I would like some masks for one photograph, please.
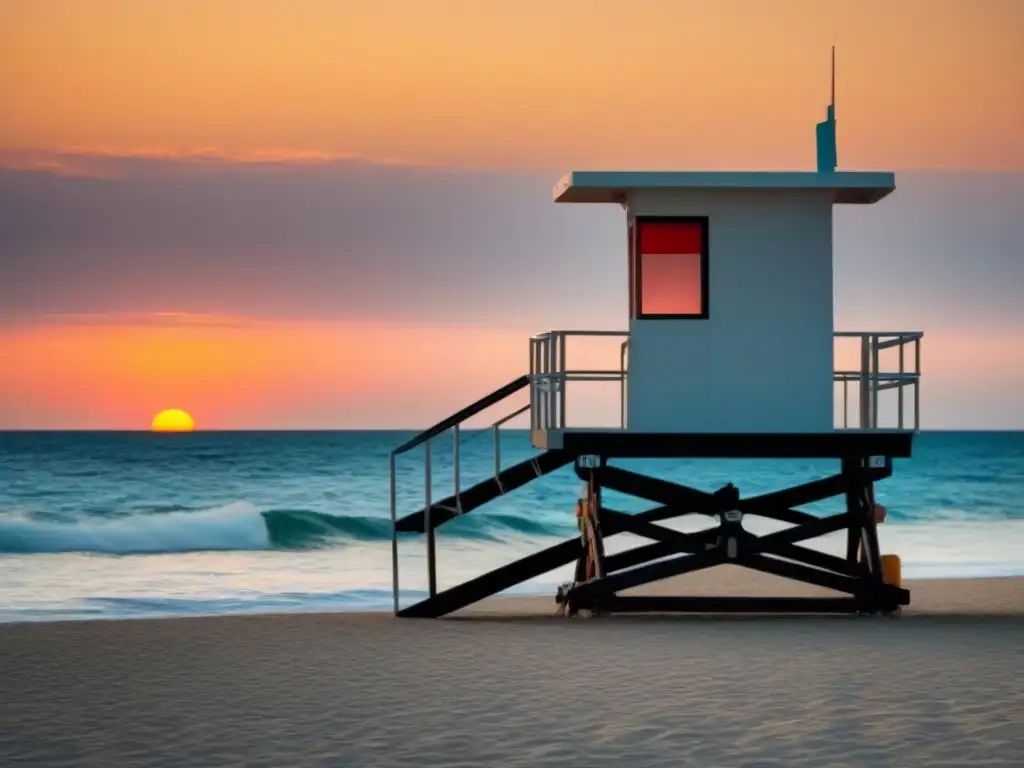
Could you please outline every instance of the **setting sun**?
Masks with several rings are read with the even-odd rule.
[[[194,431],[196,427],[195,422],[191,415],[184,411],[179,409],[167,409],[159,413],[153,418],[151,427],[153,431],[164,432],[189,432]]]

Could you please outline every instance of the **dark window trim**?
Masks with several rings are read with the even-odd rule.
[[[678,320],[682,319],[703,320],[709,319],[709,216],[637,216],[634,218],[636,245],[634,252],[634,291],[633,302],[636,310],[635,319],[655,319]],[[642,306],[643,283],[642,272],[643,257],[640,251],[640,229],[644,222],[696,223],[700,225],[701,233],[701,311],[696,314],[660,314],[644,313]]]

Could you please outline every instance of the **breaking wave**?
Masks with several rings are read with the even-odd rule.
[[[263,511],[246,502],[235,502],[220,507],[195,511],[174,508],[165,511],[121,517],[68,522],[22,516],[0,516],[0,553],[15,554],[77,552],[124,554],[277,549],[300,550],[343,545],[347,542],[390,541],[391,520],[372,516],[330,515],[303,509],[279,509]],[[457,519],[445,526],[441,535],[480,540],[497,540],[503,531],[532,536],[560,536],[566,533],[565,527],[507,514],[491,514]]]

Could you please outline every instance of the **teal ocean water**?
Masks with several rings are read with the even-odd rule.
[[[388,432],[254,432],[186,434],[21,432],[0,434],[0,621],[51,619],[390,608],[391,590],[388,453],[412,433]],[[916,441],[914,458],[897,461],[894,476],[877,485],[877,497],[891,512],[880,533],[884,551],[900,553],[906,576],[919,578],[1024,574],[1024,432],[924,433]],[[580,483],[569,466],[439,529],[439,579],[441,588],[494,568],[575,531],[573,509]],[[760,493],[834,473],[835,461],[694,461],[623,462],[619,463],[709,491],[733,481],[744,495]],[[465,431],[460,444],[463,489],[494,472],[491,433]],[[401,576],[403,603],[415,599],[425,586],[423,537],[402,535]],[[399,459],[400,515],[421,506],[426,485],[422,449]],[[451,437],[442,437],[432,447],[432,490],[435,501],[453,491]],[[501,437],[503,467],[533,455],[526,432],[509,430]],[[550,592],[570,574],[556,571],[519,588],[525,592]],[[643,507],[609,493],[607,504],[632,511]],[[841,537],[818,540],[821,550],[840,552]],[[840,508],[834,500],[804,509],[825,513]],[[701,518],[676,526],[689,531],[709,524]],[[617,536],[612,550],[632,545],[626,536]],[[775,524],[749,524],[753,530],[770,530]]]

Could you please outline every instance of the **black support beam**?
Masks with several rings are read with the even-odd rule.
[[[874,483],[892,474],[892,456],[909,455],[909,437],[904,433],[825,436],[787,436],[787,444],[755,454],[764,457],[831,455],[842,459],[840,473],[746,499],[731,485],[712,493],[607,464],[609,456],[628,456],[639,436],[633,433],[606,454],[599,451],[603,437],[554,450],[516,466],[459,494],[463,513],[575,460],[577,474],[588,482],[586,535],[566,540],[399,611],[400,616],[442,616],[576,560],[575,581],[559,592],[558,602],[566,603],[568,616],[582,608],[598,611],[788,612],[831,613],[890,612],[910,603],[908,591],[883,582],[874,510]],[[732,564],[841,593],[844,597],[771,597],[623,596],[618,593],[652,582],[721,565]],[[678,448],[699,439],[703,456],[751,454],[750,436],[674,436],[652,444]],[[627,514],[601,504],[603,489],[620,492],[657,505],[639,514]],[[837,557],[806,546],[802,543],[843,529],[849,533],[846,557]],[[684,533],[656,523],[694,513],[712,517],[715,523],[697,533]],[[750,514],[774,520],[790,527],[760,537],[744,529],[741,521]],[[623,531],[650,541],[616,554],[604,554],[603,541]],[[846,511],[822,518],[797,508],[836,496],[845,498]],[[431,519],[439,524],[455,516],[454,497],[432,506]],[[422,531],[424,509],[401,520],[399,530]],[[584,552],[584,540],[595,548]],[[652,449],[644,457],[661,455]],[[870,459],[882,454],[883,462]]]

